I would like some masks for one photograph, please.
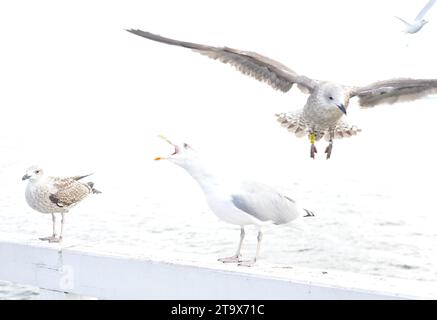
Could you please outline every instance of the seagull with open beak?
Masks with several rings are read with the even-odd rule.
[[[212,212],[222,220],[226,222],[240,226],[240,240],[235,254],[218,260],[224,263],[238,263],[239,265],[250,266],[254,265],[258,258],[263,234],[261,230],[263,226],[274,224],[276,225],[287,224],[301,217],[315,216],[311,211],[302,208],[291,198],[282,194],[273,188],[254,181],[240,180],[234,174],[231,179],[213,170],[189,144],[183,143],[177,144],[164,137],[159,136],[175,148],[173,153],[164,157],[156,157],[155,160],[167,160],[183,168],[197,181],[204,193],[208,204]],[[255,225],[258,231],[256,255],[251,259],[242,260],[241,250],[245,233],[244,227],[248,225]]]

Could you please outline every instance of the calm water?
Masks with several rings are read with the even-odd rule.
[[[0,300],[2,299],[19,300],[23,300],[32,299],[32,298],[37,296],[38,294],[38,289],[33,287],[27,286],[16,285],[9,283],[1,281],[0,282]]]
[[[436,219],[436,204],[426,182],[435,181],[435,173],[431,171],[433,158],[422,161],[422,168],[415,168],[414,161],[420,162],[420,150],[411,147],[418,156],[408,164],[399,157],[401,169],[391,161],[398,157],[387,155],[387,159],[373,157],[381,151],[378,144],[366,145],[364,132],[361,137],[337,142],[333,160],[325,161],[322,156],[313,161],[308,158],[308,146],[305,140],[290,139],[282,142],[286,146],[291,145],[292,155],[284,147],[278,147],[285,157],[265,147],[272,156],[275,167],[263,161],[252,160],[255,166],[244,153],[252,153],[262,159],[264,152],[242,149],[243,161],[223,159],[221,165],[228,170],[240,167],[239,174],[248,175],[278,187],[316,213],[317,217],[307,220],[304,232],[285,227],[269,228],[264,239],[261,264],[264,259],[271,263],[351,271],[360,273],[411,279],[437,283],[437,254],[435,248],[437,242]],[[69,215],[66,226],[66,238],[103,242],[109,245],[136,246],[153,254],[158,252],[163,255],[182,254],[193,257],[212,254],[218,257],[233,253],[239,237],[238,228],[220,221],[209,211],[198,186],[183,170],[169,163],[152,161],[152,154],[166,154],[171,151],[154,136],[140,142],[154,147],[150,154],[118,145],[119,150],[124,150],[111,158],[104,150],[93,157],[91,166],[84,166],[78,156],[70,162],[56,162],[46,158],[54,174],[61,173],[64,166],[67,174],[96,172],[92,179],[103,193],[86,200]],[[22,138],[9,136],[1,139],[1,151],[9,157],[1,159],[0,176],[1,232],[26,234],[30,239],[50,234],[51,219],[28,208],[24,199],[25,184],[19,179],[29,164],[27,149],[33,144]],[[30,288],[16,288],[0,284],[0,298],[30,298]],[[252,255],[255,249],[255,230],[249,229],[245,245],[245,254]],[[200,143],[208,153],[219,156],[221,147],[208,147],[208,143]],[[94,170],[94,163],[102,163],[100,170]],[[360,170],[363,163],[373,170]],[[378,139],[372,133],[370,139]],[[272,130],[277,126],[272,122]],[[357,158],[367,157],[365,161]],[[79,169],[70,169],[77,165]]]

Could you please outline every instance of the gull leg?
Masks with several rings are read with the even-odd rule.
[[[49,242],[52,243],[57,243],[62,242],[63,237],[63,233],[65,218],[65,214],[63,211],[61,214],[61,229],[60,236],[58,238],[54,237],[53,239],[49,239]]]
[[[240,254],[242,246],[243,240],[245,236],[245,232],[244,227],[241,227],[240,234],[240,239],[238,247],[236,252],[235,255],[229,257],[219,258],[218,261],[220,261],[224,263],[235,263],[240,262],[241,256],[241,254]]]
[[[315,159],[315,153],[317,153],[317,150],[315,146],[315,141],[316,137],[315,133],[310,133],[309,137],[311,145],[310,153],[310,157],[313,159]]]
[[[331,140],[330,139],[329,144],[326,148],[325,151],[326,155],[326,159],[330,159],[332,151],[333,145],[333,141]]]
[[[50,242],[57,238],[56,237],[56,217],[54,213],[52,213],[52,235],[47,237],[42,237],[38,239],[44,241],[48,241]]]
[[[257,246],[256,253],[254,258],[250,260],[241,261],[238,265],[241,266],[245,266],[249,267],[254,266],[258,258],[260,250],[260,247],[263,235],[261,230],[258,231],[257,242]]]
[[[326,148],[325,151],[326,155],[326,159],[330,159],[333,147],[333,132],[330,132],[330,135],[329,144]]]

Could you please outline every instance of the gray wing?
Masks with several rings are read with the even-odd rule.
[[[411,26],[411,24],[403,19],[397,16],[394,17],[396,18],[403,22],[405,25],[410,26]]]
[[[66,207],[74,205],[83,200],[86,196],[92,192],[92,188],[88,185],[77,181],[76,177],[71,178],[54,178],[53,186],[55,191],[48,198],[59,207]]]
[[[127,31],[142,37],[159,42],[191,49],[199,53],[227,64],[233,65],[237,70],[258,80],[266,83],[275,89],[285,92],[289,91],[295,82],[301,90],[307,93],[312,91],[317,84],[317,81],[308,78],[304,76],[299,75],[289,68],[278,62],[254,52],[242,51],[226,47],[216,47],[166,38],[161,36],[140,30],[131,29]]]
[[[418,21],[422,20],[431,7],[435,4],[436,0],[430,0],[420,12],[415,19],[417,21]]]
[[[377,82],[364,87],[356,87],[351,90],[351,97],[357,96],[359,99],[359,104],[363,107],[372,107],[377,105],[386,103],[391,104],[398,102],[409,101],[415,100],[424,97],[428,95],[437,93],[437,79],[414,79],[402,78],[400,79],[394,79]]]
[[[232,202],[237,208],[262,221],[272,221],[276,224],[285,224],[295,219],[301,215],[301,212],[293,199],[283,195],[272,188],[258,183],[251,182],[242,184],[242,191],[236,194],[232,195]]]

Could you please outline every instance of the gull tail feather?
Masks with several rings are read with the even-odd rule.
[[[92,182],[87,182],[87,185],[90,187],[93,194],[98,194],[102,193],[102,192],[94,188],[94,183]]]
[[[303,210],[307,213],[302,217],[314,217],[315,215],[313,212],[309,210],[304,208]]]
[[[79,176],[77,176],[71,177],[75,180],[80,180],[89,176],[93,175],[95,173],[91,173],[90,174]]]
[[[297,111],[299,112],[289,112],[276,114],[277,120],[281,125],[282,127],[287,128],[289,132],[294,133],[297,137],[301,137],[306,136],[307,132],[306,126],[304,122],[302,121],[301,117],[302,111]]]
[[[363,131],[357,127],[358,126],[348,124],[348,123],[341,122],[335,127],[334,132],[334,139],[339,139],[351,137],[356,135],[360,132]],[[325,139],[329,141],[329,135],[325,135]]]
[[[301,215],[296,219],[284,225],[288,228],[292,229],[297,232],[303,234],[305,234],[309,232],[308,220],[303,218],[311,217],[315,217],[315,216],[314,212],[304,208],[300,207]]]

